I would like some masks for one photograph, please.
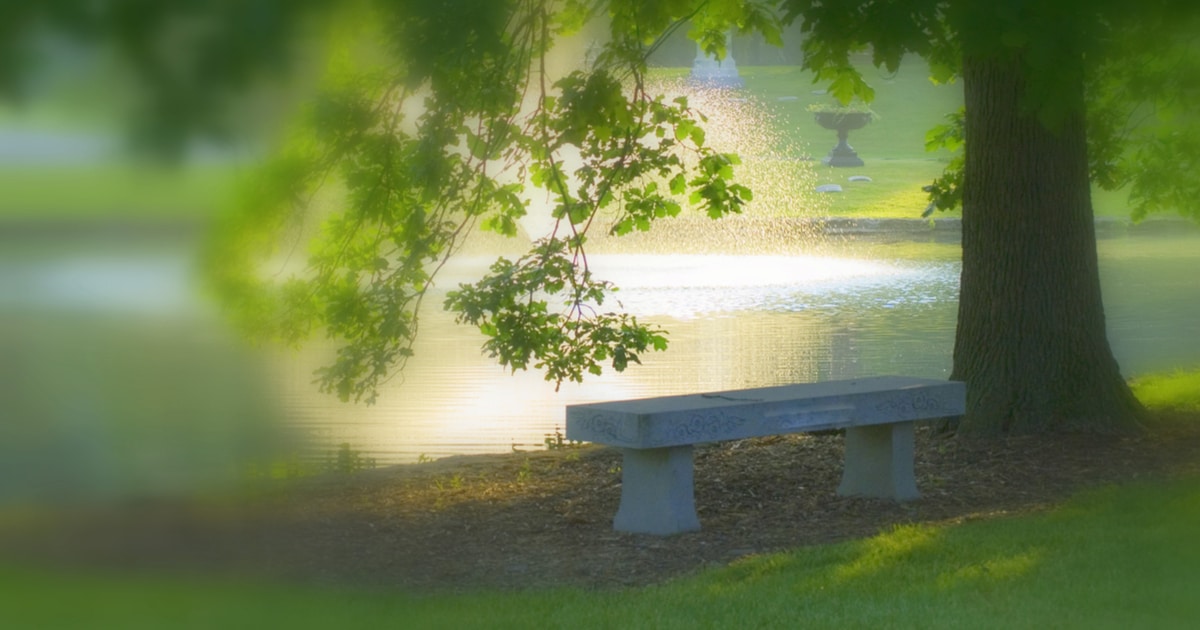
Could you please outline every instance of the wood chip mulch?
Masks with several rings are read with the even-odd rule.
[[[837,497],[842,464],[842,437],[835,435],[770,437],[699,447],[696,452],[696,500],[703,530],[666,538],[618,533],[610,525],[620,497],[620,455],[612,449],[592,447],[497,455],[456,457],[429,463],[263,484],[250,488],[240,500],[216,499],[66,508],[0,516],[0,561],[89,568],[147,570],[423,592],[574,586],[597,589],[653,584],[750,555],[870,536],[900,524],[953,522],[1016,515],[1047,509],[1082,490],[1104,485],[1200,474],[1200,414],[1166,414],[1145,434],[1133,437],[1078,435],[1041,436],[974,442],[918,430],[916,472],[921,499],[907,503]]]

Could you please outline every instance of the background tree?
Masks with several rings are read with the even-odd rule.
[[[730,23],[777,37],[777,22],[765,6],[750,2],[573,2],[462,0],[453,3],[403,2],[365,4],[340,15],[345,22],[324,84],[289,145],[260,175],[208,260],[218,287],[252,327],[273,328],[295,342],[320,329],[341,342],[335,362],[318,373],[322,386],[346,399],[373,401],[379,384],[411,355],[421,306],[437,272],[475,227],[513,237],[532,200],[525,183],[542,190],[555,224],[548,235],[535,235],[530,252],[514,261],[501,257],[482,280],[450,292],[445,305],[485,335],[484,350],[511,369],[537,368],[558,383],[638,362],[642,352],[666,348],[665,332],[606,305],[612,285],[591,273],[585,248],[594,226],[616,234],[648,229],[653,219],[678,214],[682,197],[715,218],[741,210],[751,191],[732,181],[736,156],[717,153],[706,145],[701,116],[682,97],[671,100],[647,88],[646,59],[665,35],[689,23],[694,36],[719,51]],[[255,269],[288,222],[321,220],[309,258],[311,272],[278,285],[264,281]],[[548,57],[558,41],[597,19],[609,25],[589,68],[555,70]],[[323,202],[332,202],[334,211],[318,216]]]
[[[296,71],[301,58],[296,45],[316,28],[313,18],[329,9],[329,0],[249,0],[198,2],[191,0],[34,0],[0,4],[0,97],[17,103],[36,97],[37,77],[59,46],[81,47],[90,56],[111,57],[130,71],[131,83],[118,85],[137,94],[127,118],[134,147],[161,157],[178,157],[185,143],[198,137],[228,141],[239,129],[229,110],[244,93]]]
[[[500,259],[483,280],[452,293],[446,304],[486,335],[485,349],[511,368],[536,367],[558,382],[637,361],[641,352],[666,347],[664,332],[603,306],[612,286],[591,275],[585,247],[592,228],[626,233],[678,212],[683,197],[715,218],[739,210],[751,194],[732,179],[737,157],[716,153],[704,144],[703,117],[682,101],[655,95],[645,80],[646,58],[667,35],[681,28],[719,54],[727,29],[756,30],[776,41],[779,24],[763,3],[731,0],[507,0],[390,1],[343,3],[255,0],[224,2],[70,1],[5,5],[1,77],[15,86],[31,36],[47,29],[114,46],[138,68],[152,95],[147,137],[168,148],[179,145],[187,130],[216,130],[222,97],[294,59],[289,36],[316,23],[331,51],[322,85],[285,148],[254,177],[208,255],[214,284],[250,328],[296,341],[319,330],[341,341],[337,360],[320,374],[323,385],[344,397],[371,400],[378,385],[410,355],[421,303],[438,269],[476,226],[510,236],[530,204],[526,181],[549,197],[555,227],[518,260]],[[968,412],[961,429],[976,433],[1024,432],[1079,428],[1115,432],[1134,428],[1141,409],[1124,383],[1105,337],[1088,177],[1111,187],[1130,183],[1138,213],[1173,206],[1188,210],[1197,181],[1188,165],[1200,134],[1181,109],[1197,88],[1188,1],[1154,0],[1131,7],[1115,0],[780,0],[788,21],[800,21],[807,35],[805,64],[843,100],[873,96],[849,58],[860,50],[893,71],[907,52],[925,56],[939,81],[961,76],[967,98],[961,126],[942,129],[941,139],[966,139],[963,167],[933,184],[934,204],[963,203],[963,274],[953,376],[968,382]],[[555,45],[590,22],[606,25],[599,55],[584,69],[556,71],[546,57]],[[275,252],[312,238],[311,269],[281,285],[263,281],[258,270]],[[1140,118],[1148,107],[1189,123],[1170,127]],[[1149,184],[1166,172],[1171,185]]]
[[[1136,66],[1164,64],[1159,55],[1171,48],[1188,60],[1195,57],[1182,45],[1192,36],[1186,3],[1164,1],[1130,8],[1127,3],[1072,0],[836,1],[784,0],[788,20],[802,20],[807,34],[805,64],[843,100],[856,96],[869,101],[872,92],[850,62],[852,52],[869,51],[875,63],[894,71],[906,52],[926,56],[938,80],[962,77],[966,111],[958,117],[962,127],[942,130],[942,139],[965,140],[964,161],[932,187],[934,203],[944,209],[961,200],[963,211],[963,264],[952,378],[968,384],[967,412],[960,429],[972,433],[1022,433],[1054,430],[1127,431],[1136,427],[1142,410],[1123,379],[1107,340],[1090,195],[1091,176],[1110,188],[1132,183],[1138,215],[1187,199],[1178,191],[1194,190],[1196,176],[1173,168],[1178,180],[1149,182],[1170,160],[1186,163],[1194,154],[1195,127],[1150,131],[1120,120],[1122,115],[1168,94],[1177,99],[1195,90],[1139,81]],[[1088,146],[1088,102],[1096,103],[1092,154]],[[1126,146],[1120,136],[1140,133],[1147,144]],[[1158,157],[1157,165],[1139,161],[1149,152]],[[1129,95],[1131,84],[1154,89]],[[1150,31],[1168,45],[1149,43]],[[1191,202],[1176,207],[1195,213]],[[1188,83],[1196,77],[1193,63]]]
[[[7,7],[1,17],[13,36],[0,54],[9,93],[17,92],[26,69],[20,54],[39,49],[47,32],[111,50],[135,68],[146,89],[149,111],[133,117],[141,144],[166,152],[179,151],[190,134],[221,135],[225,99],[297,58],[295,38],[305,33],[305,52],[326,51],[318,92],[306,106],[280,153],[249,177],[238,206],[221,225],[206,258],[210,281],[250,332],[297,342],[319,330],[340,342],[336,360],[319,374],[320,385],[346,399],[373,401],[378,385],[410,357],[422,302],[437,272],[476,227],[513,237],[531,199],[525,183],[544,191],[555,223],[550,234],[536,236],[530,253],[516,260],[499,259],[485,279],[451,293],[447,305],[486,335],[485,349],[511,369],[537,367],[552,381],[577,380],[608,365],[620,371],[648,350],[666,348],[664,332],[604,304],[614,287],[591,274],[584,245],[592,228],[618,233],[647,229],[653,219],[680,213],[682,199],[716,218],[741,209],[751,192],[731,179],[738,159],[707,147],[701,116],[682,98],[670,100],[646,88],[646,59],[667,35],[684,27],[711,51],[722,54],[729,28],[759,31],[778,44],[778,22],[766,4],[739,0],[582,1],[516,0],[237,2],[64,1]],[[591,23],[604,25],[588,68],[557,68],[549,55],[559,41]],[[280,284],[258,273],[275,254],[305,245],[309,270]]]

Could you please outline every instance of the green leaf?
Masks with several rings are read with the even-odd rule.
[[[669,184],[671,193],[677,195],[682,194],[686,189],[686,178],[682,173],[678,173],[670,180]]]
[[[695,127],[694,123],[689,120],[685,119],[677,122],[675,126],[674,134],[677,141],[681,141],[689,137]]]
[[[579,224],[583,223],[589,219],[592,213],[591,208],[582,203],[574,203],[567,206],[566,211],[566,215],[572,224]]]
[[[1002,32],[1000,39],[1001,43],[1010,48],[1019,49],[1023,49],[1029,42],[1029,34],[1025,32],[1010,29]]]

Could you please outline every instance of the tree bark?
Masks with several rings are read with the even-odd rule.
[[[1108,343],[1099,278],[1087,159],[1082,82],[1071,88],[1078,98],[1062,124],[1050,129],[1025,109],[1023,66],[1019,57],[965,58],[963,72],[966,106],[966,150],[963,192],[963,256],[958,323],[951,378],[967,383],[967,411],[958,428],[961,433],[990,435],[1064,431],[1127,432],[1136,430],[1144,411],[1125,382]]]

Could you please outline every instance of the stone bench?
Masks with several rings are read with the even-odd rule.
[[[621,502],[613,524],[617,531],[665,535],[701,529],[693,500],[693,444],[789,433],[845,429],[845,462],[839,495],[911,500],[918,497],[913,468],[914,421],[961,415],[965,409],[965,385],[960,382],[889,376],[849,380],[567,406],[566,415],[566,439],[614,445],[623,451]]]

